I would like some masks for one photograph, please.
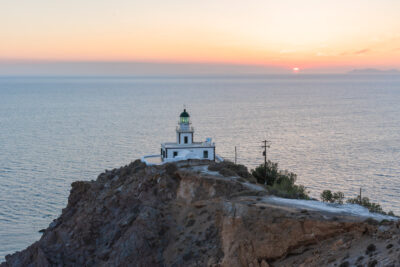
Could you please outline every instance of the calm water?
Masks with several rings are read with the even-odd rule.
[[[313,196],[318,197],[322,189],[342,190],[346,197],[354,197],[360,187],[374,201],[381,203],[384,208],[400,214],[400,77],[386,76],[294,76],[175,78],[0,78],[0,262],[6,254],[22,249],[41,237],[37,231],[45,227],[61,213],[61,209],[66,205],[71,182],[78,180],[93,180],[102,171],[123,165],[145,154],[158,154],[161,141],[175,141],[175,125],[184,103],[190,112],[197,140],[212,136],[217,145],[217,153],[228,158],[234,157],[234,147],[238,146],[238,161],[252,168],[262,162],[261,141],[266,138],[272,142],[268,154],[269,158],[278,162],[282,168],[298,173],[298,182],[307,186]]]

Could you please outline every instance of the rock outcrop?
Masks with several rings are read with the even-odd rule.
[[[44,232],[41,239],[24,250],[8,256],[1,267],[10,266],[254,266],[400,266],[400,237],[399,222],[378,222],[345,215],[341,216],[320,212],[273,205],[268,203],[268,193],[239,179],[227,178],[202,171],[200,167],[167,165],[148,167],[138,160],[127,166],[100,174],[96,181],[73,183],[67,206],[60,217],[53,221]]]

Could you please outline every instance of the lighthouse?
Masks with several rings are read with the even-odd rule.
[[[194,128],[192,127],[189,113],[184,109],[182,113],[180,114],[178,124],[176,128],[176,142],[167,142],[161,144],[161,160],[164,162],[181,161],[179,160],[197,159],[210,160],[215,161],[215,144],[213,143],[211,138],[207,138],[204,142],[194,142]]]
[[[191,128],[190,116],[186,110],[185,108],[184,110],[180,115],[179,122],[178,120],[178,125],[176,128],[177,143],[180,144],[192,144],[193,142],[193,136],[194,130],[192,126]]]

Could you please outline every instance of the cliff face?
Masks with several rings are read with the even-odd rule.
[[[364,221],[358,218],[278,206],[268,203],[267,193],[253,185],[241,182],[234,178],[229,179],[201,172],[201,168],[184,166],[177,169],[173,166],[147,167],[138,160],[128,166],[101,174],[95,182],[73,182],[67,206],[60,217],[51,223],[40,240],[21,252],[6,256],[6,262],[0,266],[187,266],[297,266],[358,265],[400,266],[400,242],[399,223]]]

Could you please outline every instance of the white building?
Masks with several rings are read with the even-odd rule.
[[[180,118],[178,124],[176,128],[176,142],[170,142],[161,144],[161,161],[166,162],[183,160],[194,159],[203,159],[215,161],[216,156],[215,151],[215,144],[211,142],[211,138],[207,138],[205,142],[194,142],[194,128],[191,126],[190,117],[185,108],[184,111],[180,114]]]

